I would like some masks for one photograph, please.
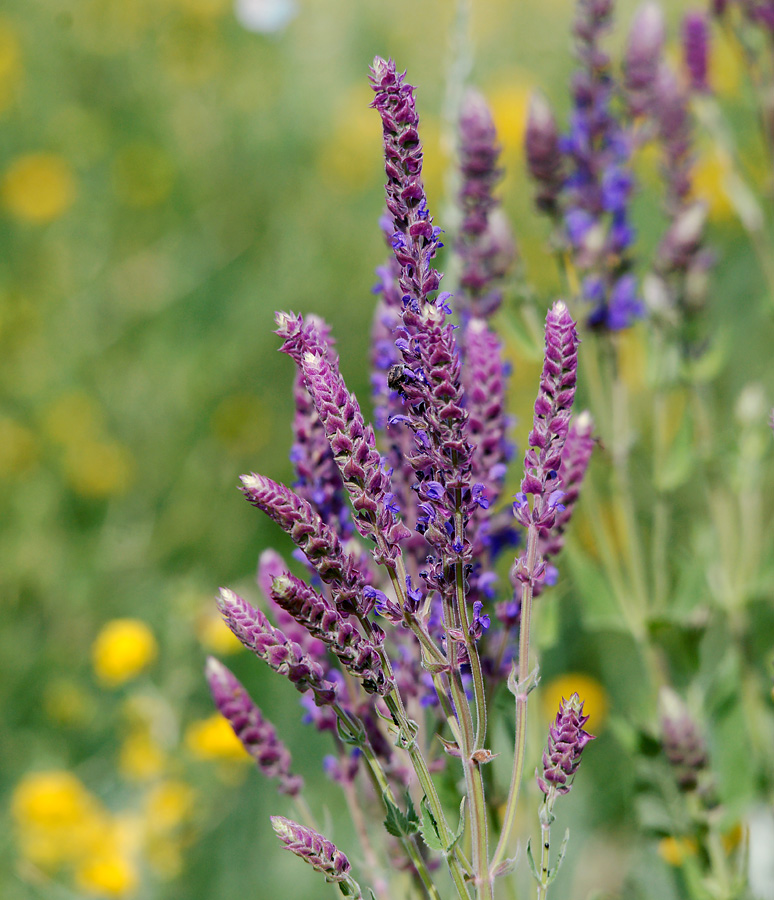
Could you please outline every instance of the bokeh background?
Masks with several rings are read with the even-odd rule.
[[[368,407],[367,337],[373,306],[373,271],[385,255],[379,228],[383,178],[378,117],[368,107],[367,67],[375,54],[394,56],[419,88],[429,197],[443,227],[450,150],[443,112],[455,4],[445,0],[317,0],[246,2],[236,12],[230,0],[6,0],[0,13],[0,830],[0,895],[6,900],[85,897],[202,898],[333,896],[332,890],[280,852],[266,816],[291,810],[244,760],[212,710],[201,670],[208,651],[226,656],[285,737],[311,786],[311,805],[346,847],[348,832],[335,791],[320,773],[326,740],[301,724],[297,693],[239,652],[215,615],[213,596],[219,584],[250,589],[259,550],[287,543],[236,491],[237,475],[250,469],[289,479],[291,365],[272,334],[274,309],[320,312],[333,325],[346,378]],[[529,93],[540,84],[563,116],[567,113],[572,5],[565,0],[475,0],[472,19],[473,79],[491,102],[504,148],[504,196],[530,283],[546,302],[560,289],[559,273],[544,250],[548,227],[534,212],[520,148]],[[574,876],[572,896],[585,896],[590,871],[630,864],[625,854],[610,854],[610,835],[634,826],[626,788],[632,774],[616,766],[616,739],[604,720],[638,688],[625,645],[603,630],[584,643],[549,615],[542,634],[547,676],[580,671],[599,740],[590,752],[576,794],[578,817],[600,836],[582,843],[586,874]],[[767,368],[771,335],[739,301],[763,293],[762,281],[724,190],[724,159],[708,143],[700,147],[696,188],[710,202],[713,237],[725,261],[712,292],[712,313],[731,359],[723,389],[731,396],[752,379],[772,385]],[[721,41],[713,46],[713,86],[731,118],[740,120],[741,154],[753,183],[762,177],[762,155],[739,61]],[[499,316],[516,370],[510,408],[523,421],[534,396],[538,365],[506,310]],[[645,154],[638,164],[644,190],[636,203],[646,256],[657,240],[658,200],[648,197],[657,164]],[[674,25],[686,4],[669,1],[667,15]],[[627,27],[635,4],[620,4],[619,23]],[[622,47],[622,29],[609,42]]]

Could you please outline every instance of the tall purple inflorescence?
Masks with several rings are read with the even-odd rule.
[[[709,91],[708,75],[709,61],[709,23],[704,11],[694,11],[686,14],[682,23],[683,58],[691,89],[701,94]]]
[[[502,300],[502,289],[499,283],[514,259],[516,250],[510,228],[493,193],[494,187],[503,175],[498,163],[500,153],[494,121],[484,98],[477,91],[469,90],[463,98],[459,126],[459,150],[461,181],[459,200],[462,216],[456,250],[461,264],[459,280],[460,290],[455,299],[455,305],[464,322],[468,316],[487,318],[499,308]]]
[[[558,300],[546,316],[544,364],[538,396],[535,403],[533,427],[528,438],[528,448],[525,455],[525,474],[514,504],[514,515],[524,527],[536,526],[540,534],[545,534],[555,526],[563,494],[560,488],[559,474],[576,387],[578,339],[574,322],[563,302]],[[528,494],[533,496],[532,509],[529,503]]]
[[[391,420],[408,424],[415,436],[414,449],[410,462],[415,473],[420,515],[417,526],[439,555],[428,577],[430,584],[443,593],[452,587],[445,570],[450,561],[466,559],[471,555],[463,532],[476,498],[470,480],[471,454],[460,376],[461,364],[452,326],[446,323],[448,295],[441,294],[434,300],[429,296],[440,286],[440,275],[430,264],[439,246],[439,231],[432,223],[422,181],[422,149],[417,130],[418,121],[412,88],[396,70],[395,63],[377,58],[373,63],[371,81],[376,95],[372,104],[382,118],[387,178],[386,199],[394,230],[391,243],[400,268],[399,283],[402,296],[401,325],[396,343],[404,359],[392,382],[404,397],[406,413]]]
[[[624,88],[629,109],[633,116],[641,116],[651,111],[653,102],[653,90],[662,56],[665,39],[665,27],[662,9],[659,5],[651,0],[638,9],[630,28],[624,60]]]
[[[550,728],[548,741],[542,757],[542,774],[536,773],[536,780],[541,791],[547,795],[552,791],[559,795],[568,793],[572,785],[573,778],[580,764],[583,749],[595,737],[583,729],[590,716],[583,714],[583,703],[575,692],[568,700],[562,699],[555,721]]]
[[[216,708],[228,721],[247,752],[252,757],[263,774],[270,778],[280,779],[280,792],[297,797],[303,786],[303,778],[290,772],[291,762],[290,753],[277,736],[274,726],[265,719],[242,685],[228,669],[213,657],[208,657],[206,665],[206,676]]]
[[[630,201],[634,183],[631,167],[631,139],[613,110],[614,87],[609,57],[600,44],[602,34],[610,24],[613,0],[578,0],[574,31],[580,68],[575,73],[572,86],[574,106],[569,133],[561,139],[560,145],[567,160],[568,175],[564,183],[562,197],[565,235],[574,261],[582,276],[581,295],[593,308],[588,321],[591,326],[611,330],[625,329],[645,313],[628,257],[635,235],[630,219]]]
[[[531,96],[525,133],[525,149],[529,173],[538,186],[538,190],[535,200],[537,208],[555,218],[558,213],[561,193],[565,178],[563,157],[560,145],[559,133],[553,113],[546,99],[539,93],[535,93]]]

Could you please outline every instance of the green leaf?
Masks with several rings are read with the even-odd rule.
[[[526,851],[527,860],[532,874],[538,884],[541,884],[541,877],[539,873],[532,853],[531,844],[531,840],[528,840]]]
[[[564,860],[569,839],[570,832],[567,828],[560,847],[556,864],[550,869],[546,883],[546,886],[550,885],[556,877]]]
[[[430,809],[426,796],[421,800],[422,820],[420,827],[420,831],[423,839],[429,849],[440,852],[445,852],[447,849],[440,837],[438,829],[437,823]]]
[[[408,811],[406,815],[394,804],[385,791],[383,794],[383,800],[387,809],[387,816],[384,822],[386,830],[392,835],[396,837],[409,837],[416,833],[419,829],[419,819],[410,798],[407,794],[408,806]]]

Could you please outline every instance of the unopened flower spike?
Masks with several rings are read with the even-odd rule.
[[[707,93],[709,89],[708,77],[709,59],[709,23],[704,11],[692,11],[687,13],[683,19],[682,29],[683,60],[691,89],[698,93]]]
[[[537,208],[553,217],[559,212],[559,200],[565,178],[564,162],[560,144],[559,132],[554,115],[548,102],[542,94],[535,92],[530,99],[525,135],[525,148],[528,170],[538,189],[535,199]]]
[[[253,758],[260,771],[269,778],[277,778],[280,782],[280,792],[297,797],[303,786],[303,778],[291,773],[291,760],[290,753],[277,735],[274,726],[266,720],[245,689],[228,668],[213,657],[208,657],[205,673],[217,710],[226,718],[248,754]]]
[[[708,775],[709,760],[705,742],[697,724],[682,699],[672,690],[663,688],[659,698],[662,737],[664,753],[671,766],[680,789],[686,791],[696,790]]]
[[[282,816],[271,816],[272,827],[285,848],[311,865],[315,870],[325,875],[327,881],[339,883],[342,887],[344,894],[356,900],[362,898],[361,889],[350,876],[351,866],[346,856],[333,843],[317,832]]]
[[[583,714],[583,703],[577,693],[573,693],[568,700],[562,698],[556,718],[549,731],[548,741],[542,757],[542,772],[536,771],[536,778],[539,788],[545,795],[554,794],[565,794],[570,791],[574,776],[580,764],[582,751],[594,737],[583,729],[590,716]]]
[[[660,5],[652,0],[648,1],[638,8],[631,26],[624,58],[624,87],[629,108],[633,116],[641,116],[653,110],[653,91],[659,67],[661,63],[665,39],[665,26],[663,12]]]
[[[465,326],[468,316],[487,318],[499,308],[502,298],[501,280],[515,257],[516,247],[507,221],[499,209],[499,201],[492,192],[503,174],[498,165],[500,150],[492,114],[483,96],[471,89],[464,96],[460,110],[459,145],[461,184],[459,192],[459,203],[462,215],[456,247],[460,262],[459,291],[455,299],[455,306]]]

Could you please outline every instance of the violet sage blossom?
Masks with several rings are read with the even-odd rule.
[[[280,792],[295,797],[303,787],[303,778],[290,772],[291,762],[290,753],[277,735],[274,726],[266,720],[243,686],[227,667],[212,657],[208,657],[206,665],[206,677],[217,709],[228,721],[238,738],[261,772],[268,777],[280,779]]]
[[[580,764],[583,749],[595,737],[583,729],[590,716],[583,714],[583,702],[575,692],[567,701],[563,697],[554,722],[550,727],[548,741],[542,757],[542,773],[536,773],[536,780],[541,791],[547,795],[551,792],[564,795],[570,791],[574,776]]]

